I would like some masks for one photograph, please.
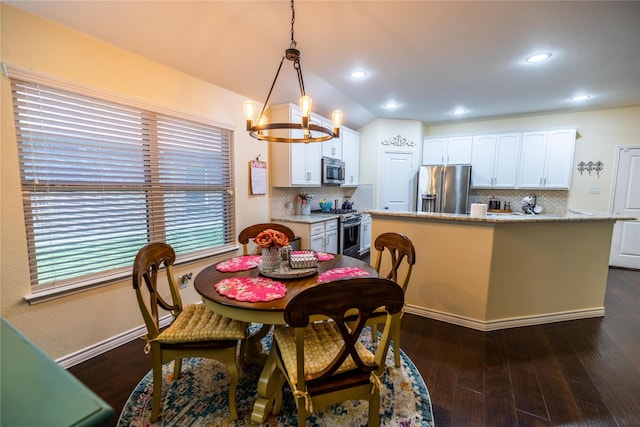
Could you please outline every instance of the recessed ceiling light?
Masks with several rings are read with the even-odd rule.
[[[536,63],[544,61],[550,58],[553,54],[546,52],[544,53],[538,53],[533,55],[526,58],[525,61],[529,63]]]
[[[367,76],[367,74],[365,71],[359,70],[355,70],[357,71],[352,71],[350,74],[351,77],[357,79],[361,79]]]
[[[384,104],[384,106],[385,109],[393,110],[399,108],[400,105],[396,102],[394,101],[390,101]]]
[[[464,114],[467,113],[467,110],[463,108],[457,108],[451,112],[451,114],[458,115]]]
[[[588,95],[579,95],[577,96],[576,96],[569,98],[570,101],[575,102],[583,101],[588,99],[592,96]]]

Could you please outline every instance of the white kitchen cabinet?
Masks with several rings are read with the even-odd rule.
[[[370,214],[363,214],[362,219],[360,236],[361,240],[360,243],[360,252],[359,250],[360,255],[370,251],[371,247],[372,240],[371,225],[372,220]]]
[[[324,252],[331,253],[338,253],[338,237],[339,233],[337,220],[333,220],[325,222],[325,245]]]
[[[517,183],[517,176],[521,138],[521,133],[507,133],[501,134],[478,135],[473,137],[472,156],[472,176],[471,183],[473,188],[515,188]]]
[[[423,148],[422,165],[428,165],[459,164],[470,164],[472,155],[472,146],[473,136],[462,136],[460,137],[425,138],[423,144]]]
[[[312,223],[286,222],[277,221],[288,227],[293,231],[295,235],[300,237],[301,243],[301,249],[308,250],[308,249],[320,252],[338,253],[338,219],[331,219],[324,221],[320,221]]]
[[[359,185],[360,157],[360,134],[348,128],[341,128],[342,138],[343,161],[345,162],[345,182],[341,186],[355,186]]]
[[[343,160],[343,140],[342,135],[340,137],[321,142],[322,152],[322,156],[331,158],[339,160]],[[333,122],[327,119],[317,116],[312,116],[312,121],[328,129],[333,130]]]
[[[309,234],[310,232],[309,240],[310,242],[309,249],[320,252],[338,253],[338,220],[331,220],[327,221],[311,224],[309,228]]]
[[[571,181],[572,168],[576,133],[576,129],[565,129],[561,130],[529,132],[523,133],[517,188],[536,189],[569,189]]]
[[[269,167],[272,186],[279,187],[302,186],[321,186],[321,143],[279,143],[269,142],[270,154],[270,163]],[[301,122],[301,115],[298,107],[293,104],[283,104],[272,107],[271,122]],[[302,130],[292,130],[290,134],[302,136]]]

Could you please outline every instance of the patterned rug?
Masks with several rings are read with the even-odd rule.
[[[229,420],[228,401],[228,377],[226,366],[214,360],[197,358],[183,360],[182,374],[178,380],[170,383],[166,379],[174,364],[163,365],[163,404],[162,415],[156,423],[149,423],[152,399],[152,372],[148,373],[136,387],[125,405],[118,421],[118,427],[167,426],[243,426],[258,425],[249,419],[256,397],[256,385],[261,371],[261,367],[251,366],[241,370],[237,392],[237,407],[239,418],[236,422]],[[380,409],[380,425],[397,427],[433,426],[433,415],[428,391],[422,378],[412,361],[401,351],[401,369],[393,368],[393,347],[391,346],[387,355],[387,369],[384,375]],[[314,413],[307,421],[307,426],[367,426],[368,404],[364,401],[348,401]],[[297,426],[297,412],[290,388],[286,383],[283,389],[283,406],[280,414],[270,417],[263,426],[272,427]],[[266,352],[270,347],[271,333],[261,341]],[[371,347],[367,329],[362,334],[364,344]]]

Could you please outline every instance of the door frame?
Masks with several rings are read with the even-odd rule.
[[[608,210],[611,215],[615,215],[614,209],[615,205],[616,194],[619,185],[618,176],[620,161],[623,151],[631,149],[640,149],[640,145],[623,145],[621,146],[616,146],[613,166],[612,170],[610,191],[609,204]],[[613,240],[617,233],[622,233],[622,224],[615,223],[612,235],[612,251],[613,249]],[[610,255],[609,262],[612,266],[611,262],[612,256]],[[640,222],[640,217],[635,220]]]

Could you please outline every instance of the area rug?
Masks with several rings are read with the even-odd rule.
[[[152,400],[152,372],[148,373],[136,387],[126,403],[118,421],[118,427],[169,426],[241,426],[258,425],[251,421],[251,413],[256,397],[256,385],[262,368],[256,366],[241,368],[237,394],[237,407],[239,419],[235,421],[229,420],[228,399],[229,380],[225,365],[214,360],[199,358],[184,359],[180,378],[172,382],[166,381],[173,368],[173,364],[166,364],[163,368],[163,406],[160,419],[155,423],[149,423]],[[380,413],[380,425],[394,427],[433,426],[433,415],[429,393],[421,376],[412,361],[401,351],[401,368],[394,368],[393,348],[390,347],[387,357],[387,367],[382,383]],[[364,401],[348,401],[314,413],[307,421],[307,426],[367,426],[368,403]],[[278,427],[297,426],[297,411],[290,388],[286,383],[283,389],[283,406],[280,414],[269,417],[263,427]],[[271,333],[262,340],[264,351],[268,351],[271,343]],[[368,329],[362,335],[363,343],[371,348]]]

